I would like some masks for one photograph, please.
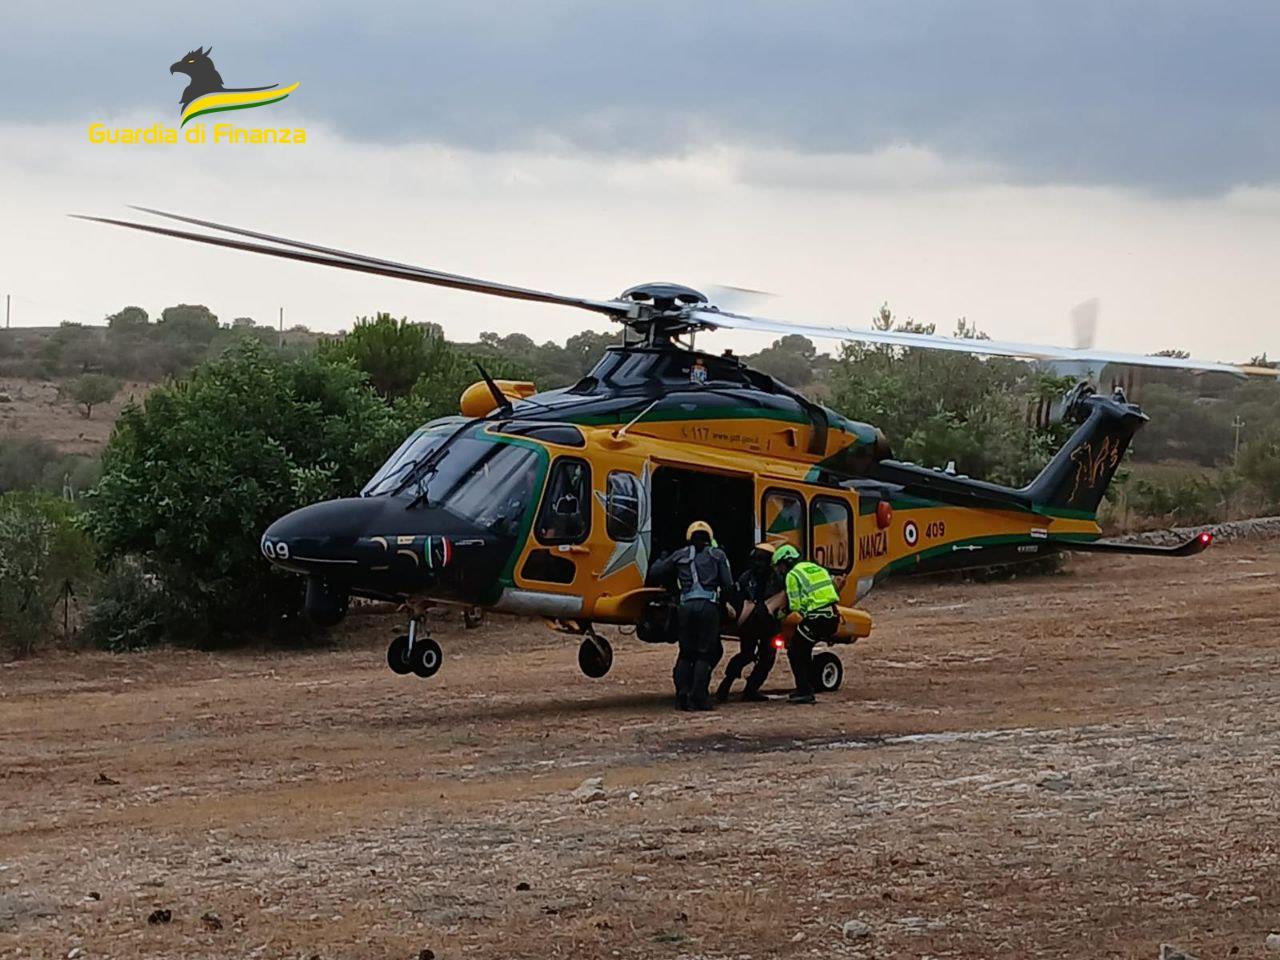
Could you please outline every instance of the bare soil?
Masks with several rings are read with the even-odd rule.
[[[0,668],[0,956],[265,958],[566,957],[1156,957],[1164,941],[1205,957],[1261,957],[1264,937],[1280,923],[1280,541],[1230,544],[1189,560],[1075,559],[1064,576],[990,584],[902,582],[869,598],[879,624],[872,638],[845,652],[846,687],[813,707],[732,702],[711,715],[674,713],[667,694],[672,651],[618,637],[614,670],[599,682],[578,676],[573,642],[532,624],[494,618],[477,631],[440,626],[446,666],[433,681],[391,675],[382,658],[394,619],[353,616],[343,645],[327,651],[48,656]],[[603,797],[582,803],[572,793],[588,777],[603,777]],[[784,691],[790,678],[782,663],[769,686]],[[845,936],[847,921],[865,923],[865,936]]]
[[[94,406],[91,418],[85,418],[78,405],[59,395],[57,382],[7,377],[0,377],[0,394],[9,397],[8,401],[0,402],[0,440],[36,438],[50,442],[63,453],[95,456],[100,454],[108,439],[121,410],[131,400],[141,403],[154,384],[126,381],[113,402]]]

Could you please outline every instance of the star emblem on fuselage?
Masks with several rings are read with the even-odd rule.
[[[617,543],[611,556],[603,571],[599,574],[598,579],[604,579],[634,564],[638,570],[642,579],[647,576],[651,533],[650,510],[650,466],[646,461],[639,481],[637,499],[637,533],[634,539]],[[606,495],[597,490],[594,495],[604,509],[608,510]]]

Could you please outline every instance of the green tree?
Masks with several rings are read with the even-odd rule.
[[[156,323],[156,332],[169,339],[207,345],[214,339],[220,329],[217,317],[204,305],[181,304],[164,309]]]
[[[809,339],[801,335],[791,334],[774,341],[770,347],[746,358],[749,364],[793,387],[804,387],[814,380],[817,355],[817,349]]]
[[[350,333],[322,344],[319,354],[326,360],[350,362],[355,368],[364,372],[380,395],[389,400],[404,396],[414,387],[415,383],[439,361],[442,353],[450,349],[446,341],[424,325],[408,323],[407,318],[395,319],[386,313],[377,313],[373,318],[363,317],[358,319]]]
[[[831,405],[851,418],[872,423],[884,431],[898,457],[940,467],[954,460],[958,472],[997,482],[1019,485],[1033,478],[1070,430],[1064,425],[1037,426],[1027,410],[1041,398],[1058,398],[1070,384],[1060,378],[1039,375],[1026,363],[1000,358],[983,359],[964,353],[846,343],[829,376]],[[871,321],[876,329],[910,333],[932,333],[935,327],[913,321],[897,322],[886,304]],[[985,336],[963,320],[957,327],[957,334],[971,339]]]
[[[603,333],[592,330],[585,330],[567,339],[564,351],[571,365],[570,372],[571,380],[576,380],[584,376],[599,363],[608,347],[618,345],[620,341],[618,334]]]
[[[66,384],[64,388],[66,394],[81,408],[83,416],[87,419],[91,418],[94,406],[109,402],[114,399],[120,389],[120,383],[113,378],[99,374],[83,374]]]
[[[198,642],[262,632],[299,611],[300,580],[272,570],[259,553],[259,540],[266,526],[284,513],[317,500],[355,494],[405,434],[390,409],[365,382],[362,373],[349,364],[328,362],[314,354],[288,361],[249,338],[219,357],[196,368],[188,379],[152,390],[143,405],[126,407],[104,453],[102,480],[87,499],[85,526],[99,546],[104,562],[134,557],[159,579],[166,594],[177,600],[171,634]]]
[[[127,306],[118,312],[107,317],[107,335],[109,339],[133,339],[146,333],[150,325],[149,317],[146,311],[140,307],[134,306]]]

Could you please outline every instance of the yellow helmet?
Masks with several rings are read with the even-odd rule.
[[[698,520],[691,523],[688,527],[686,533],[686,540],[692,540],[693,535],[698,532],[705,533],[709,539],[714,540],[714,535],[711,526],[705,521]]]

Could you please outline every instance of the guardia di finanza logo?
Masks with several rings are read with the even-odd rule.
[[[170,66],[170,73],[184,73],[191,79],[180,98],[181,126],[185,126],[190,120],[207,114],[266,106],[284,100],[300,85],[296,82],[282,89],[278,84],[255,87],[228,88],[224,84],[221,76],[210,57],[211,47],[201,50],[198,46]]]
[[[89,140],[93,143],[128,144],[175,144],[181,141],[199,144],[210,142],[219,144],[306,143],[306,130],[302,127],[246,127],[230,122],[232,118],[218,115],[271,105],[287,99],[300,86],[297,82],[283,87],[278,84],[248,87],[227,87],[211,58],[212,47],[197,47],[169,66],[170,74],[184,74],[189,80],[179,100],[180,123],[178,129],[158,122],[146,127],[110,127],[103,123],[90,123]],[[209,116],[212,122],[190,122]]]

